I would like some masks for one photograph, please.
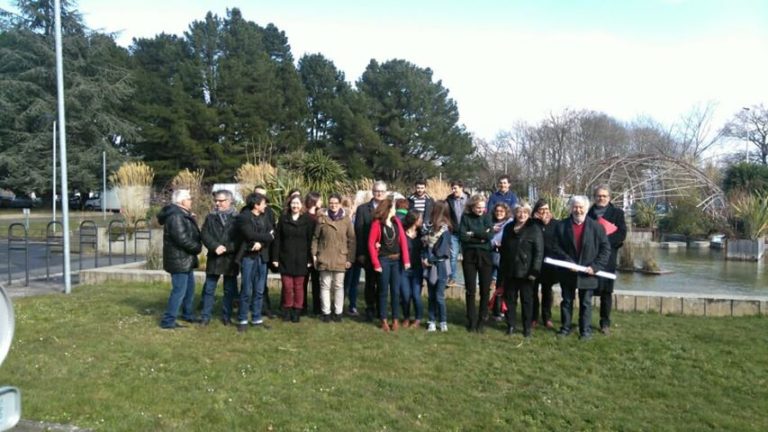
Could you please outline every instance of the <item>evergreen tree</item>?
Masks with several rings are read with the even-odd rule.
[[[357,85],[367,102],[367,115],[381,139],[381,144],[373,153],[368,163],[376,177],[390,180],[411,182],[416,179],[434,176],[441,169],[452,175],[460,173],[472,159],[473,147],[470,135],[458,124],[459,114],[455,102],[448,97],[448,91],[440,81],[433,82],[431,69],[418,67],[404,60],[393,60],[380,64],[372,59]]]
[[[5,25],[0,31],[0,182],[3,186],[24,192],[33,191],[41,192],[50,190],[51,159],[51,122],[57,118],[57,93],[52,0],[18,1],[21,15],[5,21]],[[99,188],[101,173],[101,152],[106,151],[112,166],[117,166],[131,149],[127,146],[135,136],[135,127],[121,115],[125,104],[133,91],[127,51],[117,46],[110,36],[90,31],[84,27],[79,14],[72,10],[68,1],[62,1],[64,75],[68,154],[68,169],[70,188],[83,190]]]

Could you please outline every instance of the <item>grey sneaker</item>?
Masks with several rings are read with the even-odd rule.
[[[447,322],[441,322],[440,325],[440,331],[442,332],[446,332],[448,331],[448,327]]]
[[[434,332],[436,331],[436,327],[435,322],[431,321],[428,322],[427,332]]]

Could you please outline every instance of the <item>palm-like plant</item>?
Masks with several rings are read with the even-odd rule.
[[[751,194],[741,194],[731,201],[731,208],[736,219],[741,222],[745,236],[752,239],[757,239],[768,234],[768,192],[755,192]]]

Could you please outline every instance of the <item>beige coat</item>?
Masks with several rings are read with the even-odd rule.
[[[354,227],[347,211],[343,209],[344,214],[338,221],[332,221],[327,215],[327,210],[324,209],[318,212],[316,228],[313,237],[311,248],[312,254],[316,259],[316,268],[320,271],[345,271],[347,262],[354,263],[355,245],[356,247]]]

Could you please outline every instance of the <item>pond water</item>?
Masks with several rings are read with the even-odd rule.
[[[661,270],[671,271],[672,273],[657,276],[638,273],[619,273],[615,286],[619,290],[623,290],[715,294],[731,294],[768,296],[768,272],[765,258],[759,262],[737,261],[725,261],[724,251],[708,249],[669,250],[654,249]]]

